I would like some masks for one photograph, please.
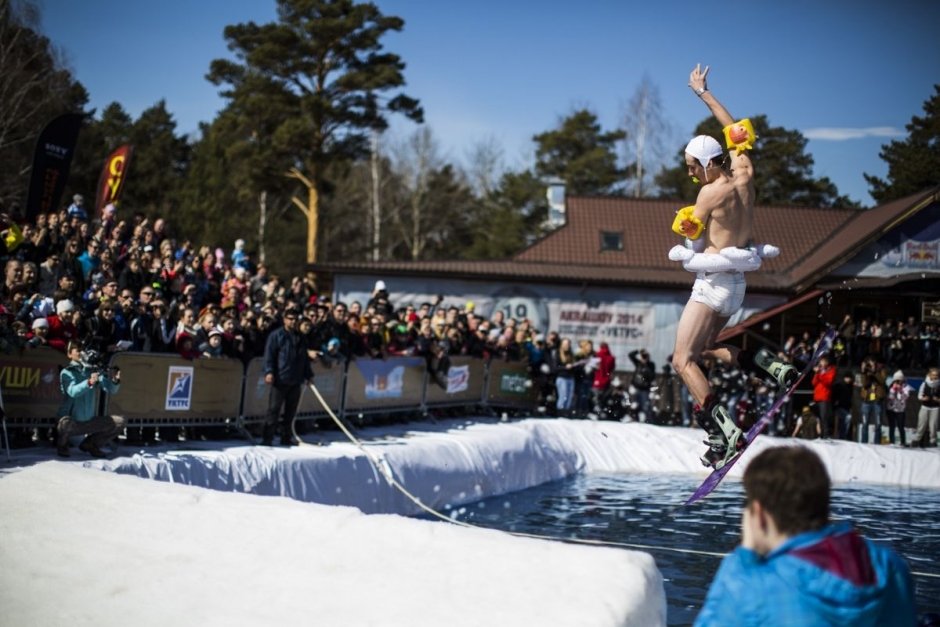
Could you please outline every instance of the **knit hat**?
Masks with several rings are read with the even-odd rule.
[[[905,380],[906,378],[904,374],[900,369],[893,374],[893,381],[896,381]]]
[[[33,330],[40,328],[49,328],[49,324],[46,318],[37,318],[33,320],[32,325]]]
[[[56,313],[60,316],[64,313],[70,312],[74,310],[74,305],[71,300],[67,299],[63,299],[56,303]]]
[[[720,144],[713,137],[705,135],[699,135],[692,139],[687,146],[684,152],[695,158],[701,164],[703,168],[707,168],[710,161],[714,158],[721,156],[723,151]]]

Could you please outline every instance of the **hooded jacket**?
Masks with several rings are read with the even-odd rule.
[[[69,416],[76,422],[87,422],[97,415],[98,398],[97,393],[97,386],[90,385],[89,379],[94,370],[77,361],[71,361],[69,365],[60,372],[60,388],[65,398],[57,413],[57,417]],[[117,393],[120,388],[120,384],[113,382],[109,377],[101,376],[98,383],[103,391],[112,394]]]
[[[593,389],[606,390],[610,385],[613,372],[616,367],[616,362],[615,358],[611,353],[608,346],[602,342],[596,354],[598,361],[597,369],[594,374],[593,383]]]
[[[913,582],[907,564],[892,550],[872,543],[856,532],[848,522],[829,525],[821,530],[796,535],[764,557],[749,549],[738,547],[724,559],[706,597],[705,603],[695,622],[696,626],[727,625],[796,625],[803,627],[830,625],[851,625],[855,627],[893,625],[916,625]]]

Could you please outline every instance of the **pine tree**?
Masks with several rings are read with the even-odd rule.
[[[930,189],[940,184],[940,83],[934,86],[934,95],[923,104],[924,117],[913,116],[906,128],[909,134],[904,141],[893,141],[883,146],[879,156],[889,165],[887,181],[868,174],[864,175],[870,187],[870,193],[877,202],[882,203]]]
[[[278,0],[278,21],[266,24],[244,23],[226,27],[224,35],[237,60],[218,59],[212,62],[208,78],[215,84],[228,86],[222,94],[229,99],[233,112],[267,130],[258,140],[268,144],[274,161],[289,160],[289,175],[307,191],[307,200],[293,199],[308,220],[307,263],[315,263],[320,197],[325,188],[325,175],[330,164],[367,155],[369,133],[386,129],[388,113],[400,113],[420,123],[424,114],[417,100],[395,91],[404,85],[404,64],[398,55],[384,51],[380,39],[390,31],[400,31],[404,23],[401,18],[383,15],[373,3],[358,4],[350,0]]]

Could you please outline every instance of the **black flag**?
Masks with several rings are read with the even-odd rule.
[[[33,222],[38,214],[51,211],[57,208],[67,181],[71,162],[84,114],[68,113],[59,116],[51,121],[40,134],[35,151],[25,215],[26,222]]]

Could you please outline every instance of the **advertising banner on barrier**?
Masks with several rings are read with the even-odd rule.
[[[255,358],[247,365],[245,389],[242,410],[243,416],[248,419],[259,419],[267,413],[270,388],[264,381],[262,358]],[[330,368],[314,361],[313,366],[315,385],[332,411],[337,413],[341,410],[344,375],[344,366],[338,363]],[[305,388],[298,408],[298,416],[313,415],[323,415],[327,413],[314,394]]]
[[[508,362],[492,359],[489,363],[489,371],[486,400],[490,403],[496,405],[531,405],[538,400],[538,391],[532,383],[526,365],[518,362]]]
[[[54,418],[63,398],[59,385],[59,373],[69,362],[65,355],[51,348],[41,347],[26,350],[21,353],[7,354],[0,353],[0,383],[5,411],[12,423],[18,418]]]
[[[123,416],[130,420],[169,420],[184,424],[188,421],[234,417],[239,413],[243,367],[240,361],[228,359],[198,359],[190,362],[172,354],[138,353],[118,353],[111,359],[111,365],[121,368],[121,388],[117,394],[108,395],[108,412]]]
[[[429,377],[425,394],[425,403],[429,406],[462,403],[482,403],[485,379],[485,365],[482,359],[456,356],[451,358],[451,365],[447,375],[446,388]]]
[[[346,390],[344,408],[346,412],[393,407],[419,407],[423,401],[425,362],[422,358],[408,357],[380,360],[357,360],[350,362],[347,373]]]

